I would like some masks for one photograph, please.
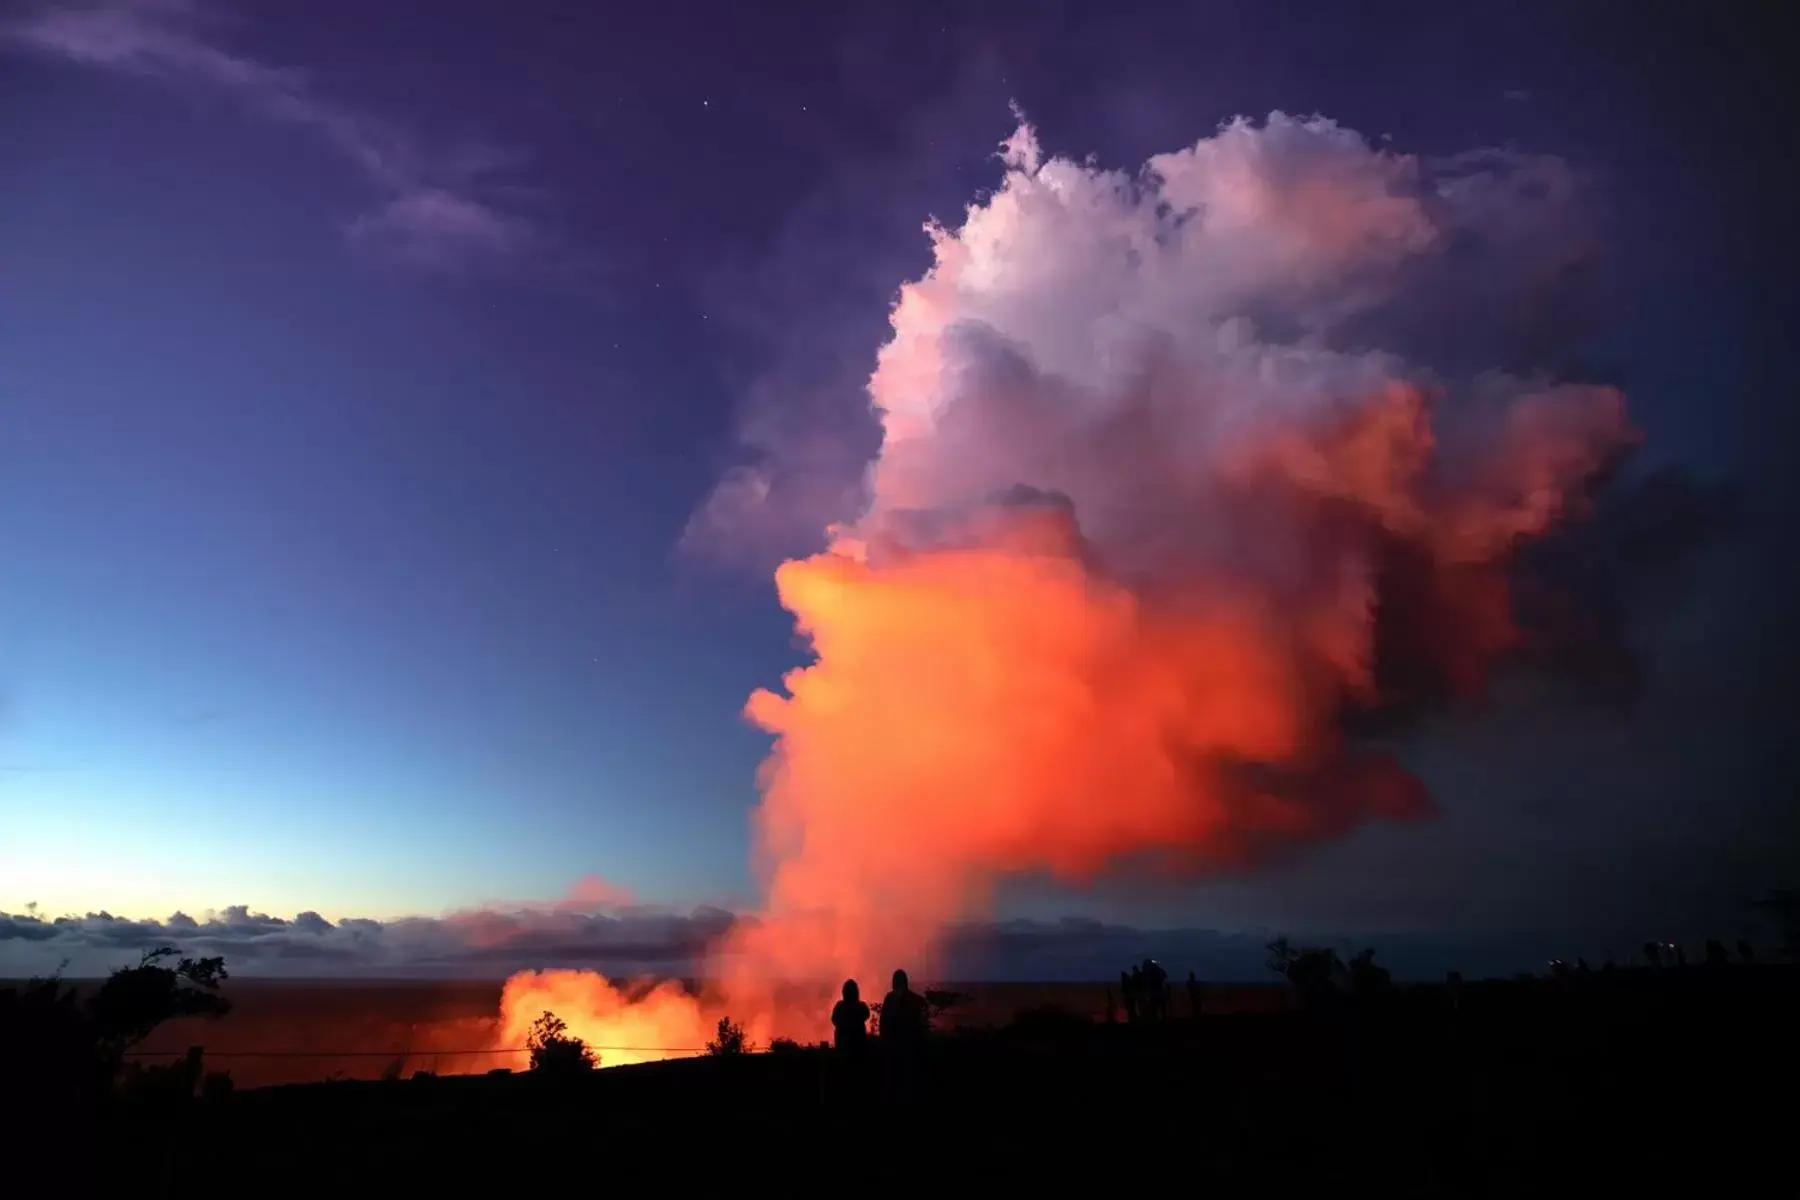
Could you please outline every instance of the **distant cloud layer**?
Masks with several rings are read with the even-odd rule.
[[[102,912],[50,918],[34,912],[0,915],[0,978],[57,972],[76,977],[98,975],[134,960],[141,951],[166,944],[192,955],[222,955],[233,973],[248,975],[335,977],[499,977],[515,970],[544,965],[591,967],[618,974],[682,974],[705,945],[731,925],[734,915],[710,907],[681,912],[641,907],[602,912],[563,906],[459,911],[440,917],[410,917],[387,921],[351,917],[334,922],[311,910],[286,919],[236,905],[195,918],[181,912],[162,919],[135,919]]]
[[[220,14],[191,0],[65,0],[40,4],[26,14],[0,24],[0,44],[102,70],[224,93],[264,119],[309,131],[324,142],[380,192],[377,207],[348,221],[344,232],[353,244],[391,261],[438,273],[505,270],[518,266],[539,251],[544,237],[517,208],[526,191],[505,178],[517,156],[496,147],[471,145],[433,147],[400,126],[322,96],[304,73],[223,49],[214,39],[224,21]]]
[[[520,970],[556,967],[591,968],[613,977],[688,977],[699,971],[705,947],[746,917],[706,906],[683,912],[637,905],[597,912],[582,902],[584,883],[559,902],[463,910],[440,917],[329,920],[310,910],[285,919],[236,905],[195,918],[179,912],[163,919],[137,919],[101,912],[51,918],[34,911],[0,914],[0,980],[60,973],[72,978],[97,977],[134,961],[145,950],[168,944],[189,955],[223,955],[229,970],[239,977],[498,979]],[[928,980],[1103,980],[1150,954],[1180,974],[1193,969],[1205,980],[1263,980],[1266,933],[1186,928],[1149,930],[1094,920],[973,922],[952,928],[934,960],[913,967]],[[1501,974],[1540,967],[1547,956],[1586,952],[1598,958],[1610,948],[1524,935],[1450,939],[1378,934],[1328,939],[1346,949],[1368,942],[1402,978],[1435,978],[1453,966],[1474,974]]]

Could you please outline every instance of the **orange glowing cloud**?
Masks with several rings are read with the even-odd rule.
[[[697,1002],[677,981],[666,981],[634,987],[616,985],[592,971],[550,970],[521,972],[508,979],[503,992],[497,1044],[508,1047],[523,1047],[532,1024],[545,1010],[558,1014],[568,1026],[567,1035],[582,1040],[593,1049],[601,1066],[619,1066],[700,1052],[713,1034],[716,1020],[712,1009]]]
[[[1005,182],[955,229],[932,226],[933,268],[901,289],[868,391],[886,432],[860,520],[834,531],[828,551],[781,566],[775,584],[813,658],[747,704],[747,717],[776,740],[759,778],[758,855],[767,895],[761,914],[725,935],[711,964],[719,995],[625,994],[594,976],[514,980],[531,997],[599,1040],[628,1041],[641,1018],[664,1038],[691,1039],[722,1006],[770,1031],[815,1036],[822,1012],[782,1012],[780,987],[882,981],[894,966],[916,965],[948,924],[981,913],[1008,876],[1039,871],[1076,884],[1145,857],[1187,873],[1246,865],[1377,820],[1419,818],[1432,804],[1397,761],[1362,750],[1344,731],[1356,714],[1480,692],[1493,665],[1518,646],[1509,582],[1516,548],[1580,513],[1587,488],[1635,438],[1616,390],[1492,372],[1463,378],[1415,363],[1377,338],[1385,316],[1430,304],[1416,292],[1465,221],[1492,221],[1499,185],[1433,179],[1427,163],[1381,151],[1330,122],[1274,116],[1262,127],[1240,121],[1131,177],[1043,154],[1028,126],[1007,142]]]

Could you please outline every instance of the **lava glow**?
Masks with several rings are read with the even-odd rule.
[[[1187,875],[1253,863],[1374,821],[1422,818],[1432,802],[1396,759],[1361,748],[1345,731],[1355,715],[1479,694],[1491,665],[1520,644],[1508,588],[1517,547],[1578,514],[1590,484],[1634,439],[1618,391],[1531,375],[1447,370],[1420,360],[1416,332],[1434,318],[1455,321],[1465,348],[1568,261],[1586,250],[1560,162],[1502,155],[1438,165],[1379,150],[1327,121],[1276,117],[1261,126],[1239,121],[1132,176],[1042,155],[1028,126],[1006,143],[1006,182],[953,229],[931,227],[935,265],[902,289],[868,390],[886,435],[868,475],[868,508],[818,555],[781,566],[775,583],[813,658],[747,704],[747,718],[773,736],[756,824],[766,903],[716,946],[704,1002],[671,984],[629,994],[591,973],[522,974],[507,984],[501,1036],[515,1046],[546,1008],[595,1046],[697,1048],[727,1011],[758,1037],[822,1038],[826,1007],[776,1003],[778,987],[856,977],[875,992],[895,966],[914,966],[949,922],[982,914],[1002,880],[1028,870],[1085,882],[1128,860]],[[600,1051],[608,1065],[657,1056],[648,1050]]]
[[[578,1038],[594,1049],[602,1066],[627,1065],[700,1051],[714,1034],[717,1020],[675,980],[635,987],[614,985],[595,972],[566,970],[520,972],[507,981],[502,995],[498,1045],[523,1048],[531,1025],[545,1010],[555,1013],[568,1024],[567,1036]]]

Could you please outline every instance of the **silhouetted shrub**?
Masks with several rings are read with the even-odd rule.
[[[715,1038],[706,1044],[706,1054],[713,1056],[730,1056],[741,1055],[747,1052],[748,1044],[743,1028],[725,1015],[719,1019]]]
[[[120,1092],[137,1103],[166,1106],[195,1100],[200,1094],[205,1077],[202,1047],[192,1046],[183,1056],[172,1061],[154,1064],[130,1063],[123,1068],[118,1083]]]
[[[1094,1023],[1088,1018],[1058,1004],[1044,1004],[1018,1010],[1012,1018],[1011,1027],[1015,1032],[1037,1038],[1048,1038],[1059,1041],[1077,1037],[1092,1032]]]
[[[769,1052],[779,1054],[801,1052],[804,1048],[798,1042],[787,1038],[774,1038],[769,1045]]]
[[[526,1039],[532,1071],[550,1075],[568,1075],[592,1070],[597,1064],[595,1054],[582,1039],[568,1036],[566,1023],[547,1010],[531,1026]]]
[[[944,1020],[950,1010],[963,1004],[968,1000],[967,994],[944,990],[926,990],[924,994],[926,1005],[925,1019],[927,1028],[941,1028]]]
[[[1755,906],[1763,913],[1773,928],[1778,940],[1778,954],[1790,961],[1800,960],[1800,889],[1786,888],[1773,891]]]

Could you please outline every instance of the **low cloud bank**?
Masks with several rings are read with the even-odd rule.
[[[195,918],[179,912],[162,919],[133,919],[103,911],[51,918],[31,911],[21,914],[0,913],[0,976],[21,976],[61,970],[72,977],[102,974],[156,945],[173,945],[186,954],[223,956],[234,974],[279,976],[496,977],[527,967],[549,965],[589,967],[619,974],[685,972],[706,945],[732,925],[734,916],[706,906],[686,912],[638,905],[607,911],[579,911],[560,906],[481,909],[384,921],[359,917],[332,921],[310,910],[285,919],[236,905]]]
[[[573,911],[566,905],[472,909],[435,917],[329,920],[310,910],[285,919],[236,905],[196,918],[179,912],[163,919],[133,919],[103,911],[50,918],[34,911],[0,914],[0,979],[55,973],[74,978],[100,976],[156,946],[171,945],[187,955],[223,955],[234,976],[280,978],[501,978],[518,970],[553,967],[590,968],[614,977],[683,977],[697,972],[707,946],[745,917],[708,906],[683,911],[633,905],[605,911]],[[1212,981],[1271,981],[1262,965],[1268,933],[1194,929],[1154,929],[1071,919],[967,923],[951,931],[939,956],[913,968],[927,978],[1000,981],[1105,980],[1132,962],[1152,954],[1179,974],[1191,970]],[[1608,948],[1528,935],[1487,936],[1478,941],[1375,933],[1311,939],[1350,948],[1373,944],[1399,977],[1433,978],[1454,967],[1477,975],[1540,968],[1551,954],[1604,954]]]

